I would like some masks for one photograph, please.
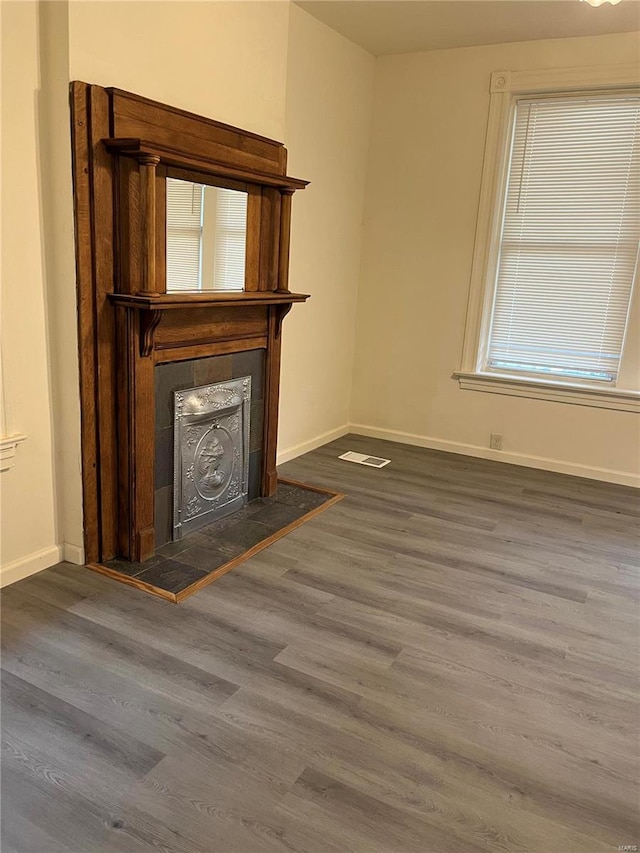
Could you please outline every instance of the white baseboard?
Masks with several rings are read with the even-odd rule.
[[[60,562],[62,558],[62,546],[54,545],[7,564],[0,567],[0,587],[14,583]]]
[[[349,431],[355,434],[464,455],[566,474],[640,488],[640,475],[614,470],[583,465],[550,458],[541,457],[506,451],[498,451],[475,445],[456,442],[360,424],[350,424]]]
[[[333,429],[283,451],[278,452],[277,457],[277,464],[280,465],[339,438],[347,434],[350,430],[350,424],[344,424],[343,426]]]
[[[67,562],[77,565],[83,566],[85,563],[85,556],[83,547],[68,542],[64,542],[62,548],[63,559]]]

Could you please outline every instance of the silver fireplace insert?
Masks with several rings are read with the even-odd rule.
[[[240,509],[248,500],[249,456],[249,428],[251,393],[251,376],[174,392],[174,451],[173,540],[180,539],[184,535]]]

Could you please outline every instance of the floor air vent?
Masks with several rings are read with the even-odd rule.
[[[340,459],[376,468],[381,468],[389,464],[391,460],[359,453],[353,451],[349,451],[339,456]]]

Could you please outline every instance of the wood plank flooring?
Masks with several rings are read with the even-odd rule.
[[[458,853],[598,853],[640,844],[638,813],[638,494],[627,488],[352,436],[282,466],[282,475],[346,492],[346,499],[177,606],[70,565],[60,565],[3,590],[2,678],[2,853]],[[393,463],[380,471],[336,459],[347,449],[388,457]]]

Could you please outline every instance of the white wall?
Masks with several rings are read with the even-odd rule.
[[[62,558],[78,563],[84,562],[80,432],[80,412],[78,368],[77,307],[75,280],[75,260],[69,107],[68,4],[59,0],[48,0],[39,4],[41,88],[38,94],[40,181],[43,253],[45,268],[45,296],[49,330],[49,366],[54,434],[54,475],[57,515],[56,541],[62,545]]]
[[[190,2],[186,0],[99,2],[92,0],[75,0],[69,4],[70,79],[123,89],[282,141],[284,131],[286,71],[289,10],[287,2],[251,0],[223,0],[212,2]]]
[[[279,459],[283,461],[346,432],[349,419],[366,166],[373,88],[374,60],[372,56],[295,6],[291,6],[285,143],[289,153],[289,173],[311,181],[310,187],[295,195],[293,201],[290,289],[312,294],[307,304],[294,306],[284,323],[279,442]]]
[[[629,413],[462,390],[450,374],[459,368],[466,311],[489,100],[490,72],[639,61],[637,33],[587,38],[541,41],[450,50],[379,58],[377,64],[366,208],[366,218],[351,418],[357,431],[419,444],[630,483],[640,470],[638,418]],[[504,434],[504,453],[487,451],[491,432]]]
[[[8,433],[25,433],[28,439],[19,447],[15,468],[1,474],[2,506],[1,550],[3,583],[18,579],[59,559],[53,467],[53,422],[49,359],[49,329],[46,309],[44,248],[42,238],[42,203],[40,183],[38,97],[40,82],[38,7],[36,3],[23,0],[1,4],[2,42],[2,337],[4,389]]]

